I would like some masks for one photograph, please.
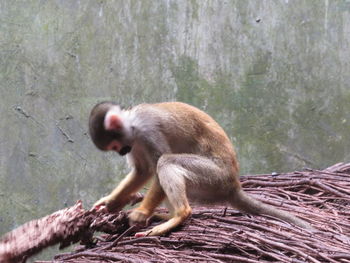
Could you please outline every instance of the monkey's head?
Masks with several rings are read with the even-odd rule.
[[[125,155],[131,151],[131,140],[132,138],[130,129],[127,126],[126,122],[123,118],[123,112],[118,105],[111,102],[103,102],[94,106],[90,114],[89,121],[89,132],[92,140],[95,145],[99,149],[103,151],[116,151],[121,155]]]

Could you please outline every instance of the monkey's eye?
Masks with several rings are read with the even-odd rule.
[[[123,136],[123,134],[121,133],[114,133],[113,138],[117,140],[121,139]]]
[[[112,140],[119,140],[123,138],[123,134],[120,132],[111,131],[110,130],[109,135]]]

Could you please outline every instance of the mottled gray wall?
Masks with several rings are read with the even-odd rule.
[[[128,170],[123,160],[112,154],[101,153],[94,148],[87,133],[87,120],[90,108],[99,100],[113,100],[127,106],[142,102],[178,100],[196,105],[213,115],[229,134],[237,149],[243,173],[260,173],[301,169],[306,166],[322,168],[333,163],[350,160],[350,88],[350,1],[292,0],[267,1],[259,0],[206,1],[202,0],[154,1],[82,1],[57,0],[53,1],[15,0],[1,0],[0,5],[0,112],[0,235],[24,222],[72,204],[79,198],[89,205],[109,191]]]

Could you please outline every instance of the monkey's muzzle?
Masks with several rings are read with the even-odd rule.
[[[132,147],[127,145],[127,146],[122,147],[122,148],[119,152],[120,155],[123,156],[130,152],[132,148]]]

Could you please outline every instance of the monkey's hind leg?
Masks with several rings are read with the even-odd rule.
[[[167,198],[166,197],[163,203],[166,207],[168,209],[168,213],[165,213],[155,212],[152,216],[151,220],[158,221],[166,221],[170,219],[174,216],[174,209]]]
[[[167,233],[179,225],[187,219],[191,214],[192,210],[188,202],[186,195],[186,184],[185,180],[186,176],[186,169],[185,169],[178,165],[170,162],[164,158],[160,158],[157,168],[158,176],[160,184],[166,195],[169,203],[170,211],[171,218],[167,221],[155,227],[148,231],[139,233],[135,236],[157,236],[162,235]]]

